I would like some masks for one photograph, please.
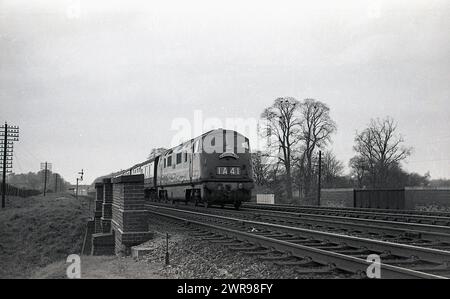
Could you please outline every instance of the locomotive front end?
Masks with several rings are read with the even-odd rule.
[[[226,130],[220,130],[215,134],[206,136],[204,144],[206,145],[203,155],[203,163],[204,193],[205,199],[211,204],[223,205],[228,204],[233,204],[237,209],[244,201],[250,201],[251,197],[251,191],[253,187],[251,156],[249,142],[248,138],[234,131]],[[211,151],[208,153],[208,146]]]

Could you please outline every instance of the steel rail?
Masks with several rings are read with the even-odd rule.
[[[257,235],[250,233],[229,228],[215,225],[177,216],[150,210],[148,212],[161,216],[208,228],[209,229],[239,240],[248,242],[265,247],[274,248],[281,251],[289,252],[294,256],[302,258],[309,258],[318,263],[330,266],[330,269],[337,268],[352,273],[356,273],[360,275],[365,272],[372,263],[360,258],[350,256],[325,250],[276,239],[269,237]],[[400,278],[413,279],[421,278],[430,279],[446,279],[446,277],[435,275],[391,265],[380,263],[381,274],[381,278],[386,279]],[[179,212],[187,212],[182,210],[176,210]],[[154,207],[160,208],[158,205]]]
[[[306,223],[310,225],[318,225],[349,230],[352,229],[368,233],[387,234],[391,233],[400,236],[417,238],[433,242],[440,242],[450,244],[450,227],[425,224],[369,219],[328,215],[323,215],[291,212],[268,210],[246,208],[241,210],[250,214],[242,213],[233,209],[219,210],[211,210],[227,216],[225,213],[235,214],[240,213],[239,216],[248,217],[256,217],[263,218],[266,222],[268,218],[275,217],[268,221],[278,222],[287,222],[302,225]],[[162,204],[162,206],[172,206]]]
[[[265,210],[264,213],[273,213],[273,215],[278,214],[283,217],[288,217],[293,220],[304,220],[312,222],[316,222],[329,223],[347,226],[351,226],[351,225],[363,228],[367,227],[376,230],[385,230],[395,232],[399,232],[403,231],[407,233],[416,234],[421,234],[422,238],[427,239],[439,240],[445,242],[450,242],[450,227],[446,226],[404,222],[361,218],[349,217],[330,215],[323,215],[291,212],[279,211]],[[262,210],[259,209],[254,209],[246,208],[245,211],[257,212]],[[261,214],[265,216],[270,214]]]
[[[225,220],[232,221],[264,227],[271,229],[280,229],[286,232],[297,234],[315,239],[320,238],[332,242],[340,244],[344,243],[351,246],[383,252],[389,251],[390,253],[401,256],[416,256],[421,260],[440,264],[450,262],[450,252],[442,250],[421,247],[417,246],[378,240],[352,236],[334,233],[301,228],[250,220],[246,220],[237,218],[196,212],[167,207],[147,205],[160,209],[171,210],[176,212],[180,212],[188,214]]]
[[[418,215],[441,216],[446,217],[450,217],[450,212],[431,211],[411,210],[410,209],[402,210],[385,209],[377,208],[367,208],[345,207],[319,206],[305,205],[281,204],[270,204],[270,206],[278,207],[283,208],[307,208],[325,210],[331,210],[354,211],[377,212],[385,213],[384,212],[388,213],[392,213],[394,210],[396,214]],[[249,206],[253,205],[268,206],[268,204],[258,204],[254,202],[246,202],[241,205],[244,206]]]
[[[293,212],[311,212],[315,214],[321,215],[325,214],[332,215],[334,214],[355,216],[355,215],[368,218],[373,217],[396,221],[401,220],[408,220],[416,222],[425,221],[429,222],[434,223],[442,222],[450,225],[450,217],[436,216],[425,215],[411,214],[400,214],[391,212],[389,213],[386,212],[384,213],[369,211],[358,211],[343,209],[329,209],[313,208],[298,206],[255,205],[244,204],[242,208],[250,207],[255,209],[268,210],[274,210],[276,211],[282,209],[289,210]]]
[[[450,244],[450,228],[440,226],[436,227],[436,231],[432,231],[432,228],[428,228],[424,230],[421,230],[420,223],[416,228],[409,223],[387,221],[387,222],[376,220],[353,218],[338,217],[333,219],[334,216],[327,216],[323,217],[315,215],[313,217],[300,215],[300,217],[288,216],[284,216],[280,217],[280,221],[286,222],[286,220],[291,220],[296,222],[300,225],[304,223],[307,223],[311,225],[324,225],[331,226],[334,228],[349,229],[353,229],[371,233],[387,234],[389,233],[407,237],[411,237],[415,236],[423,240],[442,242]],[[265,214],[260,216],[264,218],[269,217],[273,217],[276,215],[269,215]],[[441,230],[448,233],[440,232]]]

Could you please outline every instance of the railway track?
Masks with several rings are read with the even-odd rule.
[[[336,216],[309,214],[289,212],[243,208],[240,212],[233,209],[207,209],[200,207],[195,208],[188,205],[179,205],[185,209],[198,210],[202,210],[208,213],[213,213],[218,215],[236,217],[248,220],[255,220],[292,226],[332,232],[384,240],[394,242],[439,249],[450,250],[450,227],[425,224],[399,222]],[[165,205],[170,207],[171,205]]]
[[[336,216],[379,220],[388,221],[397,221],[411,223],[418,223],[434,225],[446,226],[450,227],[450,216],[445,213],[438,213],[434,214],[429,212],[424,214],[418,211],[415,213],[405,213],[400,210],[388,210],[366,209],[338,208],[317,207],[282,205],[271,205],[248,203],[243,204],[243,208],[266,210],[291,212],[309,214]]]
[[[287,223],[291,225],[304,225],[327,230],[339,231],[360,234],[372,235],[373,237],[385,239],[406,243],[417,243],[421,240],[429,242],[428,244],[424,243],[420,245],[444,249],[450,249],[450,227],[446,226],[435,225],[394,221],[388,221],[373,219],[369,219],[350,217],[312,214],[276,211],[265,211],[259,214],[260,210],[256,209],[246,209],[243,211],[255,213],[256,217],[262,220],[276,222]]]
[[[311,209],[324,210],[331,210],[354,211],[369,212],[390,213],[395,212],[396,214],[415,215],[424,215],[435,216],[450,217],[450,212],[436,211],[432,211],[410,210],[406,209],[404,210],[400,210],[373,208],[367,208],[345,207],[341,207],[319,206],[306,205],[298,206],[290,204],[270,204],[270,206],[281,208],[293,208],[298,207]],[[253,202],[247,202],[242,205],[246,206],[255,205],[267,206],[267,204],[257,204]]]
[[[381,259],[381,278],[443,278],[450,277],[449,263],[450,259],[450,252],[441,250],[345,235],[264,222],[191,211],[184,209],[151,204],[146,206],[152,214],[188,223],[203,229],[204,236],[212,241],[230,245],[235,249],[247,252],[275,262],[281,265],[297,267],[296,272],[301,273],[330,273],[330,271],[342,271],[363,276],[370,263],[365,259],[372,254],[377,254]]]

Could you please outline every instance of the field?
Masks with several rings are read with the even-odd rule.
[[[57,194],[49,194],[45,197],[37,196],[26,198],[9,197],[6,209],[0,210],[0,278],[28,278],[35,271],[54,262],[64,260],[69,254],[80,253],[82,245],[86,221],[89,217],[89,201],[87,197],[80,197],[78,201],[73,195],[59,193]]]

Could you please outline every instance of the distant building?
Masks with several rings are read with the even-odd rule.
[[[78,195],[86,196],[88,195],[89,187],[91,186],[87,185],[79,185],[78,188]],[[72,185],[68,190],[74,194],[75,196],[76,194],[76,186]]]

